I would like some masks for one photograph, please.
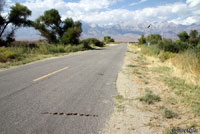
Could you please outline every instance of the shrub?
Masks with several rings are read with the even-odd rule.
[[[150,34],[152,35],[148,35],[146,39],[146,42],[150,42],[150,43],[155,45],[156,44],[160,41],[162,40],[162,36],[158,34]]]
[[[83,42],[80,42],[87,46],[87,45],[90,46],[88,45],[93,45],[97,46],[102,47],[105,45],[104,43],[95,38],[90,38],[86,39],[81,41]]]
[[[178,40],[174,43],[176,43],[176,46],[179,52],[182,51],[186,50],[187,48],[188,50],[189,44],[187,42],[183,42],[179,40]]]
[[[165,51],[176,52],[178,52],[178,47],[177,49],[174,43],[173,43],[171,39],[164,39],[161,41],[159,41],[158,46],[159,48]]]
[[[190,43],[190,47],[196,47],[197,46],[199,41],[200,41],[200,38],[198,36],[198,31],[196,30],[191,30],[190,33],[189,41]]]
[[[160,61],[163,62],[175,56],[176,55],[170,52],[161,52],[159,56]]]
[[[85,49],[83,44],[80,45],[75,46],[73,45],[67,45],[65,48],[65,52],[74,52],[86,50]]]
[[[148,47],[144,45],[143,47],[142,45],[141,51],[142,53],[150,56],[159,55],[160,51],[160,50],[156,45],[152,45],[149,47]]]
[[[5,53],[5,57],[8,59],[16,59],[18,56],[16,53],[7,51]]]
[[[170,110],[167,108],[163,106],[159,107],[163,110],[163,115],[164,117],[169,119],[178,117],[178,114],[177,114],[171,110]]]
[[[17,59],[20,55],[15,52],[9,51],[5,48],[1,48],[0,51],[0,62],[6,62],[11,59]]]
[[[65,53],[65,51],[64,47],[65,49],[64,45],[57,45],[57,49],[58,51],[56,52],[61,53]]]
[[[91,48],[89,43],[88,40],[82,40],[81,42],[84,46],[84,48]]]
[[[187,32],[185,31],[184,31],[180,33],[179,32],[178,36],[180,40],[180,41],[187,42],[189,41],[189,36]]]
[[[16,47],[20,47],[33,48],[38,48],[38,44],[37,46],[36,42],[26,41],[15,41],[11,43],[10,46]]]
[[[139,98],[140,101],[143,101],[147,103],[148,104],[154,104],[152,103],[161,101],[161,98],[157,95],[153,94],[151,91],[147,90],[146,93],[147,94],[143,97]]]
[[[144,37],[144,33],[143,35],[142,33],[141,38],[138,39],[140,45],[141,44],[145,44],[146,42],[146,38]]]
[[[0,53],[0,62],[4,63],[5,61],[6,63],[7,59],[4,54]]]
[[[109,36],[104,36],[104,42],[107,43],[114,42],[114,39]]]
[[[69,28],[65,34],[61,37],[61,42],[65,44],[70,44],[77,45],[79,42],[79,37],[81,33],[82,32],[80,28],[74,27],[73,28]]]

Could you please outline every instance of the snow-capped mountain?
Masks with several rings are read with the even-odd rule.
[[[117,24],[110,24],[106,25],[100,24],[91,24],[83,22],[82,23],[83,32],[81,38],[82,39],[93,37],[97,38],[102,40],[104,36],[108,36],[107,35],[111,36],[117,41],[137,41],[137,40],[141,35],[142,34],[148,35],[149,34],[160,34],[165,38],[177,39],[177,34],[183,31],[187,31],[189,34],[190,30],[191,30],[195,29],[199,31],[200,34],[200,23],[187,26],[185,25],[177,25],[173,23],[163,22],[158,22],[152,23],[150,28],[146,28],[150,25],[150,23],[146,23],[128,22],[121,22]],[[36,40],[41,39],[40,34],[40,33],[32,28],[23,28],[19,30],[18,30],[16,34],[16,38],[19,40]]]
[[[142,34],[148,35],[149,34],[160,34],[165,38],[177,39],[177,34],[183,31],[191,32],[189,31],[194,29],[198,30],[200,33],[200,24],[194,24],[189,26],[183,25],[177,25],[173,23],[163,22],[159,22],[151,23],[151,26],[150,28],[146,28],[150,25],[150,23],[140,23],[122,22],[118,23],[120,24],[110,25],[104,25],[92,24],[84,23],[83,21],[83,31],[82,38],[95,37],[101,39],[105,36],[108,35],[109,35],[116,39],[114,40],[121,41],[137,41],[137,40],[141,35]]]

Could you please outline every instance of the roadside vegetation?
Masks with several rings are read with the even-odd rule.
[[[142,36],[142,37],[145,42],[140,44],[135,43],[130,45],[129,43],[122,71],[118,75],[117,84],[118,94],[115,98],[115,110],[108,123],[110,125],[104,130],[108,133],[118,133],[116,134],[125,133],[147,133],[170,134],[174,133],[173,130],[182,129],[187,129],[200,130],[200,112],[199,107],[200,99],[200,86],[197,74],[175,65],[174,59],[183,54],[191,51],[197,54],[197,47],[191,47],[178,51],[167,51],[159,48],[158,44],[151,44],[148,48],[146,37]],[[156,39],[163,41],[162,37],[159,35],[154,35]],[[171,56],[163,59],[159,57],[164,54]],[[182,59],[182,64],[186,59]]]
[[[153,94],[152,91],[151,91],[148,89],[147,88],[145,96],[139,98],[139,100],[147,103],[148,104],[153,104],[153,103],[161,101],[161,98],[157,95]]]
[[[151,76],[156,80],[153,81],[157,81],[158,87],[160,82],[164,84],[163,89],[160,89],[160,95],[165,94],[161,98],[163,105],[160,106],[160,110],[163,116],[168,119],[177,118],[176,121],[181,120],[181,118],[191,118],[186,120],[181,123],[171,123],[175,125],[170,126],[168,130],[171,130],[171,128],[183,127],[188,128],[200,128],[200,122],[199,118],[200,114],[200,109],[199,105],[200,101],[200,95],[199,97],[200,91],[200,36],[197,30],[191,30],[189,34],[184,31],[178,34],[179,39],[175,41],[170,39],[166,39],[162,38],[160,34],[150,35],[145,38],[143,34],[139,40],[139,44],[133,44],[146,59],[150,63],[147,67],[150,72],[155,74]],[[141,101],[149,100],[147,96],[140,98]],[[148,42],[150,42],[150,46],[147,46]],[[170,107],[174,110],[168,108]]]
[[[104,36],[104,40],[103,40],[105,44],[106,42],[106,44],[115,42],[115,40],[109,36]]]
[[[161,37],[161,35],[157,34],[154,35],[150,35],[145,38],[143,34],[139,40],[139,43],[141,48],[141,52],[146,55],[157,57],[163,62],[168,61],[166,60],[171,60],[171,63],[178,68],[179,68],[187,72],[195,74],[198,80],[200,78],[200,35],[198,35],[198,31],[196,30],[191,30],[189,34],[188,33],[184,31],[178,34],[179,40],[174,41],[170,39],[166,39]],[[151,45],[149,47],[146,45],[149,41]]]
[[[2,15],[3,8],[7,2],[1,0],[0,9],[0,64],[0,68],[6,68],[12,66],[29,63],[30,62],[49,57],[57,55],[62,55],[67,53],[87,50],[106,46],[104,44],[114,40],[110,38],[106,38],[103,42],[95,38],[91,38],[80,41],[80,37],[82,32],[82,25],[80,21],[75,21],[71,18],[67,18],[61,21],[61,17],[59,13],[56,9],[51,9],[44,12],[44,14],[39,17],[34,21],[28,19],[32,13],[26,6],[17,3],[10,8],[10,11],[6,17]],[[21,27],[31,27],[39,31],[44,40],[32,42],[28,41],[15,41],[15,31]]]

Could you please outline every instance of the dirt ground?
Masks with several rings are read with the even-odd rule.
[[[199,118],[191,112],[191,109],[183,104],[178,98],[174,92],[172,92],[170,88],[160,80],[162,76],[167,75],[171,73],[167,68],[162,68],[163,64],[158,61],[157,59],[145,56],[140,53],[140,48],[130,44],[126,53],[126,54],[122,71],[118,75],[117,84],[118,94],[115,98],[115,106],[114,111],[110,118],[107,122],[104,130],[103,131],[104,134],[172,134],[172,129],[177,130],[185,130],[191,128],[192,131],[196,131],[193,133],[198,133],[200,130],[198,122]],[[141,101],[141,97],[143,97],[149,92],[154,95],[161,98],[156,100],[151,103],[147,103],[143,101]]]

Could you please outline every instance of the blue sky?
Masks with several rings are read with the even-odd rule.
[[[32,10],[32,14],[31,19],[33,20],[40,16],[46,10],[53,8],[58,9],[63,19],[67,17],[71,17],[76,20],[81,20],[89,23],[100,24],[115,24],[121,22],[131,22],[135,23],[148,22],[172,22],[176,24],[189,25],[195,23],[200,23],[200,0],[7,0],[9,6],[13,5],[15,2],[19,2],[25,5]]]

